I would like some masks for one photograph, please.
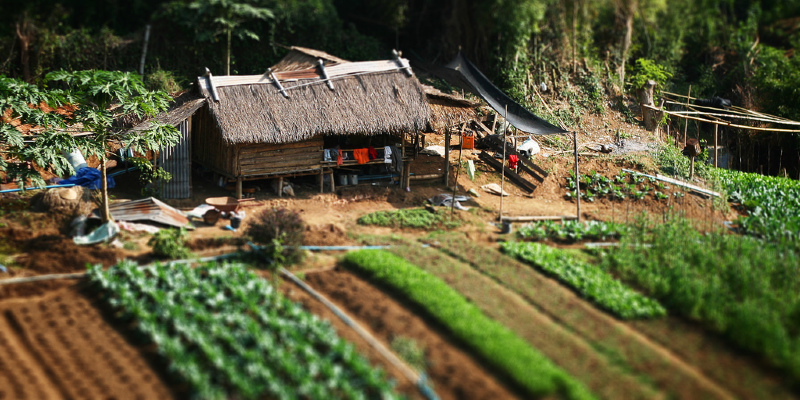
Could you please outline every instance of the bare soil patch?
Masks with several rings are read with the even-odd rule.
[[[3,354],[0,358],[0,398],[29,399],[94,398],[164,399],[174,398],[172,391],[159,375],[151,368],[147,358],[112,326],[107,324],[101,313],[90,300],[81,293],[76,284],[50,291],[47,295],[37,299],[19,300],[7,300],[0,302],[0,348]]]
[[[436,393],[443,399],[483,399],[518,398],[517,394],[510,391],[482,365],[465,351],[454,345],[449,337],[439,329],[411,311],[404,305],[360,278],[346,271],[336,270],[307,274],[307,282],[356,319],[368,330],[388,347],[393,337],[402,336],[415,340],[424,350],[428,365],[427,374]],[[302,294],[296,288],[284,289],[292,299],[301,301],[306,308],[332,322],[342,336],[355,343],[359,343],[351,329],[344,327],[341,322],[319,303]],[[396,379],[402,392],[418,399],[419,394],[410,382],[401,377]],[[386,364],[379,356],[370,354],[370,350],[364,351],[365,345],[358,345],[360,351],[369,355],[370,362]]]

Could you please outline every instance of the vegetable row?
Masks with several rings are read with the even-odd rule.
[[[98,266],[89,268],[90,279],[121,318],[134,323],[139,334],[157,346],[159,352],[168,362],[170,372],[189,387],[192,397],[207,399],[236,398],[392,398],[396,396],[380,370],[374,369],[345,342],[339,338],[330,326],[283,297],[267,282],[248,271],[243,265],[209,263],[193,269],[187,265],[143,267],[129,261],[123,261],[105,271]]]
[[[666,310],[660,303],[637,292],[624,284],[605,271],[590,264],[578,260],[560,250],[537,243],[518,243],[506,242],[501,245],[503,251],[550,274],[602,308],[624,319],[660,317],[666,315]]]
[[[716,331],[741,348],[760,355],[782,370],[795,382],[800,382],[800,254],[795,250],[757,238],[720,233],[700,234],[686,222],[677,221],[643,228],[622,239],[621,246],[608,252],[602,259],[600,266],[633,283],[661,302],[672,312],[705,325],[709,330]],[[639,246],[642,241],[650,242],[650,247]]]
[[[575,242],[583,240],[601,240],[618,239],[627,233],[628,229],[626,225],[612,222],[592,221],[581,222],[573,220],[565,221],[542,221],[522,226],[517,231],[517,235],[522,239],[537,241],[549,239],[561,242]]]
[[[440,279],[400,257],[385,251],[362,250],[348,253],[343,260],[344,266],[397,293],[419,306],[447,329],[459,340],[468,346],[494,370],[508,377],[532,397],[555,397],[562,396],[572,399],[589,399],[593,397],[583,385],[555,365],[521,338],[502,325],[487,317],[474,305]]]

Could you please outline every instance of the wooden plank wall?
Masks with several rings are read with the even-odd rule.
[[[239,155],[238,175],[243,177],[290,173],[298,171],[304,171],[320,169],[323,156],[323,138],[319,136],[312,139],[300,142],[280,144],[254,144],[237,146]]]
[[[204,166],[233,177],[237,174],[235,158],[235,151],[234,147],[226,144],[222,139],[221,134],[208,109],[208,106],[202,106],[195,114],[192,118],[192,154],[193,160]]]

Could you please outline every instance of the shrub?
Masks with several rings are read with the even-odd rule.
[[[245,233],[252,241],[260,245],[266,246],[274,265],[282,265],[293,264],[301,261],[303,257],[303,252],[300,248],[303,242],[305,228],[302,220],[297,212],[283,208],[273,208],[266,210],[255,216],[249,225]]]
[[[186,236],[187,232],[183,227],[178,230],[172,229],[163,229],[158,232],[148,241],[148,245],[152,247],[152,252],[156,257],[164,259],[181,259],[190,257],[191,253],[186,244]]]
[[[447,219],[448,210],[431,212],[423,208],[416,208],[412,209],[404,209],[392,211],[381,211],[375,212],[365,215],[358,219],[358,223],[364,225],[375,225],[387,227],[402,228],[409,228],[430,229],[436,227],[443,226],[449,228],[453,228],[458,226],[460,222]]]

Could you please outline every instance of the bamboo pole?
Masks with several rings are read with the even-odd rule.
[[[676,113],[664,110],[663,112],[669,115],[674,116],[681,118],[702,122],[706,122],[714,124],[727,126],[735,128],[747,129],[755,131],[775,132],[788,133],[800,133],[800,129],[767,128],[763,128],[750,126],[745,125],[735,124],[725,121],[712,120],[703,118],[689,116],[684,114],[676,114]],[[648,108],[651,106],[643,106]]]
[[[505,168],[501,168],[501,185],[500,206],[498,218],[498,221],[502,220],[503,204],[503,199],[505,197],[501,194],[505,193],[504,190],[505,172]],[[503,150],[502,165],[505,165],[506,153],[506,135],[507,129],[503,129]],[[507,120],[507,106],[506,104],[504,114],[504,127]]]
[[[577,183],[576,190],[577,188],[577,197],[576,195],[577,203],[577,211],[576,218],[579,223],[581,220],[581,204],[580,183],[580,179],[578,159],[578,155],[577,132],[573,130],[574,148],[575,170],[576,181]]]
[[[718,151],[719,153],[718,146],[718,131],[719,125],[715,124],[714,141],[714,167],[718,169]]]
[[[687,140],[688,121],[689,120],[685,121],[683,143],[685,144]],[[687,97],[686,106],[687,112],[689,108],[689,102],[691,98],[691,85],[689,85],[688,93]]]
[[[451,202],[451,217],[454,213],[455,197],[456,197],[458,186],[458,180],[460,172],[460,165],[462,157],[463,151],[464,134],[463,130],[466,124],[462,124],[460,135],[459,157],[455,177],[455,181],[453,189],[453,198]]]

